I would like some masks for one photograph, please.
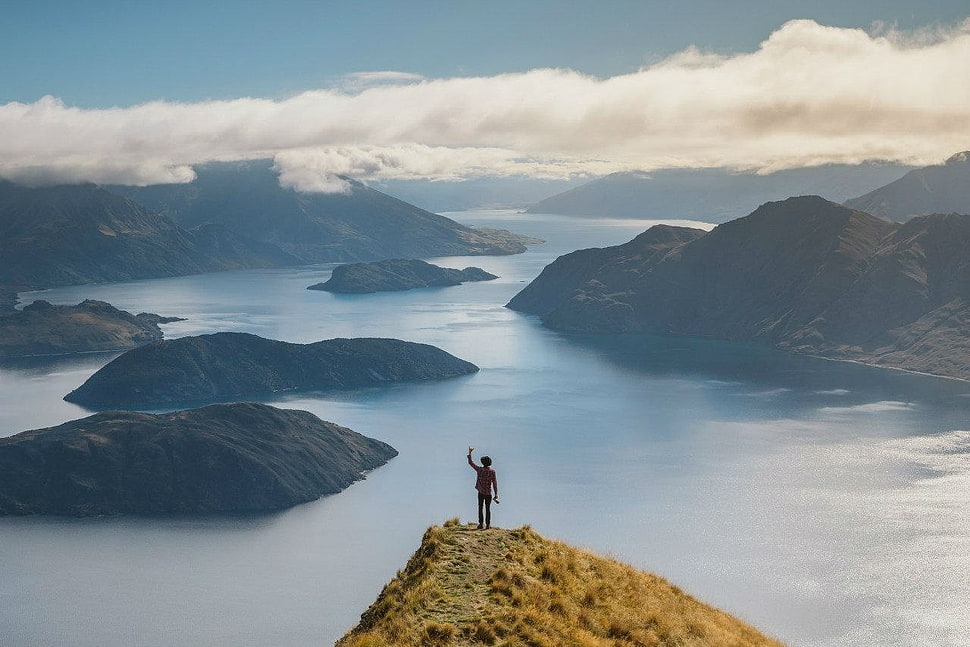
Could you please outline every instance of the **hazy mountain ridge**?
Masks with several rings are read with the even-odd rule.
[[[819,194],[836,201],[840,201],[896,179],[910,167],[878,164],[828,165],[779,171],[768,174],[737,172],[722,168],[662,169],[650,172],[633,172],[615,173],[542,200],[528,208],[528,213],[548,213],[605,217],[652,219],[686,219],[717,223],[725,222],[745,215],[764,202],[783,199],[793,195]]]
[[[248,267],[270,267],[294,263],[296,259],[275,248],[244,238],[221,227],[211,227],[193,231],[181,228],[169,219],[133,201],[90,184],[32,188],[0,181],[0,283],[21,289],[181,275]]]
[[[337,642],[337,647],[395,646],[532,645],[582,645],[590,647],[623,647],[637,645],[691,645],[697,647],[733,647],[774,646],[781,644],[734,617],[692,597],[660,577],[541,536],[527,526],[516,530],[492,529],[480,531],[452,520],[441,527],[428,528],[415,554],[362,615],[359,624]]]
[[[846,200],[844,204],[851,208],[862,210],[893,221],[904,221],[914,216],[953,212],[966,214],[970,212],[970,150],[952,155],[945,163],[911,170],[899,179],[859,197]]]
[[[144,313],[136,315],[118,309],[103,301],[86,300],[75,306],[53,305],[46,301],[38,300],[18,311],[0,317],[0,358],[21,356],[119,350],[132,348],[162,339],[163,334],[157,324],[178,319]]]
[[[255,403],[235,403],[155,415],[142,413],[113,411],[0,439],[0,515],[49,514],[84,516],[127,513],[147,514],[277,510],[338,492],[362,477],[362,473],[382,465],[398,453],[389,445],[320,419],[305,411],[279,409]]]
[[[475,229],[388,196],[349,179],[347,194],[310,194],[282,188],[269,160],[256,162],[214,163],[199,167],[197,180],[188,184],[135,187],[98,187],[92,184],[28,187],[0,180],[0,283],[11,291],[67,285],[184,275],[232,269],[277,267],[319,262],[371,261],[399,257],[508,254],[525,252],[525,244],[539,241],[502,230]]]
[[[764,205],[748,216],[719,226],[705,234],[640,259],[626,246],[580,252],[560,257],[507,305],[512,309],[540,315],[545,325],[559,330],[593,332],[644,332],[759,341],[788,350],[962,378],[970,377],[970,216],[948,215],[926,216],[900,226],[816,197],[800,197]]]
[[[271,160],[259,160],[251,162],[211,163],[196,167],[197,179],[189,184],[157,185],[145,187],[111,187],[117,192],[147,205],[188,228],[215,221],[250,238],[271,244],[298,258],[304,263],[370,261],[391,258],[522,253],[526,248],[516,236],[507,232],[500,236],[465,226],[370,188],[357,181],[345,179],[348,188],[346,193],[304,193],[281,187]]]
[[[246,333],[223,332],[155,342],[127,352],[111,361],[63,399],[93,408],[134,408],[186,403],[228,401],[283,391],[302,389],[346,389],[405,381],[435,380],[469,374],[479,370],[477,366],[430,345],[391,339],[365,338],[324,340],[310,344],[298,344],[267,339]]]

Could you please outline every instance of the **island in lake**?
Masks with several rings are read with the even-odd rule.
[[[355,388],[406,381],[437,380],[475,373],[478,367],[431,345],[381,338],[334,339],[307,344],[298,344],[266,339],[252,334],[223,332],[160,341],[128,351],[103,367],[63,399],[91,408],[143,408],[176,404],[237,400],[288,390],[322,390]]]
[[[84,516],[130,513],[138,514],[274,511],[339,492],[398,454],[391,446],[321,419],[306,411],[286,410],[255,403],[233,403],[162,414],[110,411],[44,429],[33,430],[0,440],[0,515],[50,514]]]
[[[785,350],[970,380],[970,230],[970,215],[934,214],[895,224],[811,195],[767,203],[745,217],[720,225],[710,231],[662,226],[653,227],[627,244],[604,249],[581,250],[558,258],[508,304],[511,309],[539,315],[546,326],[563,331],[590,332],[641,332],[763,342]]]
[[[371,293],[383,291],[399,291],[429,287],[443,287],[459,285],[464,282],[495,280],[497,276],[476,267],[468,267],[462,270],[441,267],[417,259],[392,259],[371,263],[356,263],[340,265],[334,268],[331,277],[327,281],[310,286],[306,289],[327,291],[337,293]]]
[[[132,314],[118,309],[103,301],[86,300],[75,306],[53,305],[43,300],[37,300],[22,309],[0,316],[0,358],[121,350],[133,348],[162,339],[163,334],[158,324],[182,320],[176,317],[165,317],[148,313]]]

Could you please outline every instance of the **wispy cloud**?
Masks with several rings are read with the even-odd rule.
[[[143,184],[191,180],[191,165],[202,161],[275,157],[284,183],[305,190],[342,190],[337,173],[366,178],[421,178],[450,180],[473,176],[522,174],[551,177],[676,166],[716,166],[768,170],[830,162],[852,163],[872,159],[933,164],[970,145],[970,51],[970,21],[945,31],[904,34],[885,28],[869,33],[798,20],[782,25],[754,52],[725,56],[707,54],[692,48],[631,74],[600,79],[567,70],[545,69],[496,76],[430,80],[404,72],[366,72],[348,78],[355,87],[309,91],[281,101],[253,98],[190,104],[159,102],[124,108],[82,111],[49,96],[31,104],[11,103],[0,106],[0,176],[31,182],[83,181]]]

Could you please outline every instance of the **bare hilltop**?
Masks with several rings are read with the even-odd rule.
[[[639,645],[713,647],[777,646],[781,644],[735,617],[699,601],[662,578],[541,536],[527,526],[516,530],[492,529],[479,531],[453,520],[427,530],[419,547],[402,571],[386,586],[372,606],[363,613],[360,623],[337,642],[337,647],[510,645],[608,647]]]

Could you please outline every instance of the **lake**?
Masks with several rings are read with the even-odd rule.
[[[482,367],[478,374],[446,381],[342,392],[285,394],[263,400],[276,406],[301,409],[394,445],[401,455],[340,494],[274,514],[146,518],[0,518],[0,644],[14,646],[298,646],[331,644],[350,627],[417,547],[424,529],[456,516],[467,522],[475,516],[474,472],[464,463],[467,445],[494,458],[503,502],[493,508],[493,523],[506,528],[528,524],[539,532],[658,573],[702,600],[723,608],[792,645],[965,645],[970,631],[970,418],[970,384],[786,354],[751,345],[675,338],[563,335],[502,306],[558,255],[573,249],[624,243],[652,223],[497,212],[447,214],[467,224],[503,227],[548,240],[519,256],[430,259],[448,267],[480,266],[500,279],[454,287],[368,295],[338,295],[304,289],[329,277],[331,265],[240,272],[63,288],[22,296],[68,305],[93,297],[133,312],[145,311],[188,319],[163,326],[168,338],[230,329],[293,342],[357,336],[392,337],[433,344]],[[0,365],[0,437],[81,417],[90,412],[60,399],[111,358],[113,353],[13,361]]]

